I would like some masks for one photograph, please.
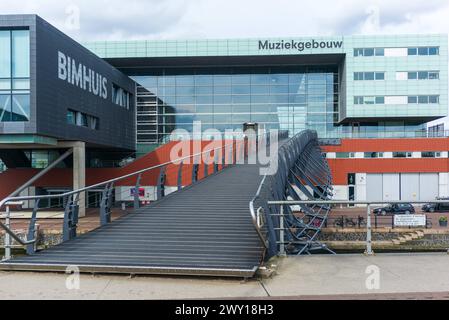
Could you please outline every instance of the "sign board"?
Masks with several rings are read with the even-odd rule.
[[[138,191],[139,197],[144,197],[145,195],[145,188],[139,188]],[[132,196],[133,197],[135,193],[136,189],[137,188],[131,188],[130,191],[130,196]]]
[[[403,227],[422,227],[426,226],[426,215],[409,215],[403,214],[405,215],[394,215],[394,226]]]

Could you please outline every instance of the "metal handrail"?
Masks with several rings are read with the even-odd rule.
[[[256,199],[260,197],[260,193],[263,185],[267,176],[268,175],[264,175],[259,186],[255,196],[254,197],[249,203],[249,207],[253,224],[258,235],[262,242],[266,249],[267,247],[268,249],[268,241],[264,235],[263,234],[258,222],[257,215],[254,207],[254,203]]]
[[[279,201],[275,200],[271,201],[267,201],[267,205],[289,205],[310,204],[308,205],[317,204],[340,204],[359,205],[368,204],[366,205],[387,204],[405,204],[409,203],[414,204],[429,204],[427,203],[444,204],[449,203],[449,200],[440,200],[418,201],[410,201],[390,200],[382,201],[384,200],[378,201],[355,201],[347,200],[349,201],[343,200],[322,200],[316,199],[318,200],[303,200],[305,201],[289,200]]]
[[[5,205],[10,202],[16,201],[31,200],[46,199],[59,198],[69,196],[90,190],[102,186],[108,185],[112,183],[138,175],[149,171],[169,165],[177,162],[179,163],[187,159],[192,158],[215,151],[225,149],[225,148],[234,144],[234,141],[220,147],[204,151],[191,155],[186,156],[181,158],[136,171],[135,172],[118,177],[102,182],[75,190],[59,194],[46,195],[30,196],[11,197],[7,197],[0,201],[0,209]],[[9,228],[5,224],[0,221],[0,227],[7,233],[15,240],[23,246],[35,243],[36,238],[27,241],[23,240],[17,235]],[[243,137],[246,138],[246,135]],[[244,139],[241,141],[245,141]]]

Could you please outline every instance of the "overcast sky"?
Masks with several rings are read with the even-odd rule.
[[[98,40],[145,39],[206,38],[285,36],[391,33],[449,33],[449,2],[445,0],[383,0],[371,1],[349,0],[316,0],[310,1],[292,0],[70,0],[1,0],[1,13],[37,13],[69,35],[80,41]]]
[[[153,39],[223,38],[246,37],[280,37],[314,35],[386,34],[429,33],[449,33],[449,0],[374,0],[370,1],[350,0],[315,0],[311,1],[299,0],[1,0],[1,13],[36,13],[78,41],[107,40]]]

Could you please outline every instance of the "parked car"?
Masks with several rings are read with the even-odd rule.
[[[422,211],[431,213],[436,212],[449,212],[449,203],[429,203],[422,206]]]
[[[409,203],[404,203],[406,204],[390,204],[384,207],[374,209],[373,212],[377,215],[398,214],[411,214],[415,213],[415,210],[413,206]]]

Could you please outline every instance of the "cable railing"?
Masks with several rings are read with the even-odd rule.
[[[307,130],[297,134],[280,147],[278,153],[278,169],[274,175],[264,175],[256,194],[249,204],[252,219],[258,233],[268,251],[268,258],[283,252],[287,246],[280,239],[288,239],[288,250],[297,254],[313,250],[317,247],[327,249],[315,240],[330,213],[330,208],[318,205],[306,206],[301,207],[304,213],[304,218],[298,218],[289,206],[272,207],[269,202],[292,199],[301,200],[300,194],[310,200],[317,198],[327,200],[332,194],[332,180],[329,168],[326,161],[321,155],[321,151],[318,145],[317,135],[315,131]]]

